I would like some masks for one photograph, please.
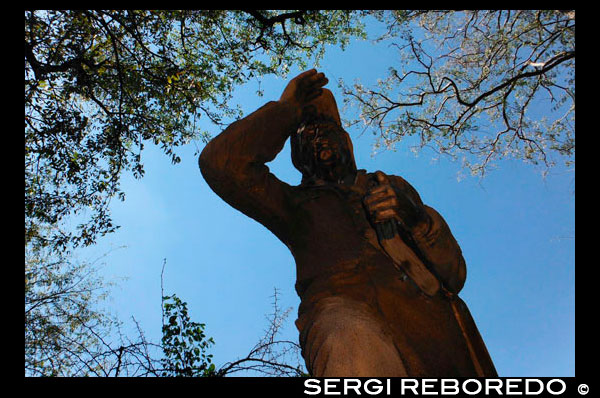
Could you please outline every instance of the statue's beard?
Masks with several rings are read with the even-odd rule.
[[[315,161],[315,164],[325,166],[323,167],[329,168],[333,166],[337,163],[340,163],[342,156],[340,156],[340,150],[339,145],[326,139],[317,139],[312,144],[311,152],[313,153],[313,157]]]
[[[308,164],[306,168],[311,176],[318,179],[330,182],[338,182],[352,172],[354,168],[350,160],[349,151],[345,148],[338,145],[332,142],[317,142],[311,143],[311,148],[303,152],[308,155],[306,160]]]

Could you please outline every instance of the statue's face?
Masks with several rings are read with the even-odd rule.
[[[346,139],[346,133],[338,126],[334,123],[307,124],[297,132],[298,146],[300,157],[299,161],[304,173],[327,181],[337,181],[342,178],[355,169],[351,154],[351,150]]]
[[[315,163],[327,167],[335,163],[340,160],[340,150],[344,144],[339,138],[339,136],[335,130],[328,125],[319,125],[315,126],[306,126],[301,133],[302,136],[301,141],[304,145],[304,150],[310,157],[314,159]]]

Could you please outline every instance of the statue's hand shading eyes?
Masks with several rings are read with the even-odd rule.
[[[314,69],[302,73],[290,81],[284,90],[279,100],[281,102],[286,102],[292,104],[300,110],[311,101],[319,96],[323,91],[322,87],[328,83],[328,80],[323,73],[319,73]]]

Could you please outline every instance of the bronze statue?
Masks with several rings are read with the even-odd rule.
[[[342,128],[335,100],[331,92],[323,87],[328,81],[324,74],[312,69],[291,80],[278,101],[271,101],[250,115],[232,124],[206,145],[199,159],[200,169],[209,186],[230,205],[264,225],[289,248],[295,259],[297,274],[296,290],[301,300],[296,324],[300,332],[300,343],[308,371],[315,377],[472,376],[496,376],[495,368],[465,303],[457,295],[466,279],[466,267],[461,251],[443,218],[433,209],[423,204],[416,190],[401,177],[356,169],[350,136]],[[265,165],[281,151],[288,136],[291,140],[292,163],[303,174],[300,185],[292,186],[276,178]]]

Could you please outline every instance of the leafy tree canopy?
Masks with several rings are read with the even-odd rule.
[[[173,150],[195,138],[208,136],[206,131],[200,131],[197,122],[202,117],[218,125],[241,114],[239,109],[230,105],[231,93],[236,86],[267,74],[285,75],[292,64],[306,65],[307,59],[319,59],[327,44],[345,44],[352,35],[361,35],[362,29],[356,13],[344,11],[228,11],[220,10],[198,11],[77,10],[73,11],[25,11],[25,194],[26,244],[34,239],[62,250],[69,245],[92,244],[97,237],[115,230],[107,206],[111,197],[125,198],[118,183],[122,172],[130,171],[138,178],[144,174],[141,155],[145,143],[159,145],[175,164],[181,160]],[[77,231],[57,230],[51,235],[42,234],[43,225],[58,225],[66,216],[79,214],[87,210]]]

